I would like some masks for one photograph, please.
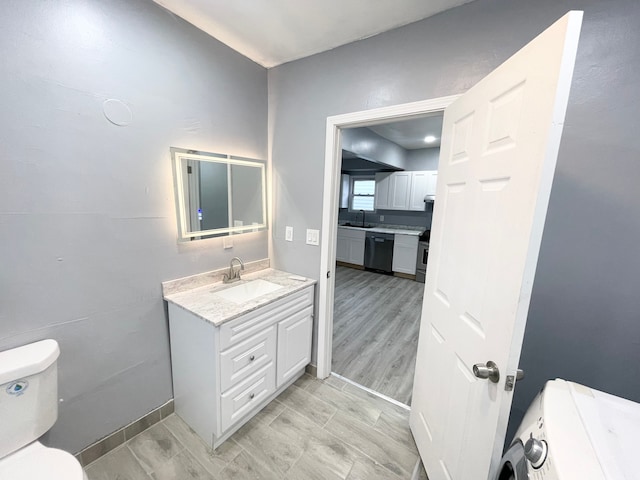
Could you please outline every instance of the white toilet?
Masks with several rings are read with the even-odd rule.
[[[56,423],[58,412],[57,383],[57,359],[60,353],[57,341],[49,339],[6,351],[0,352],[0,479],[31,480],[88,480],[79,462],[70,453],[57,449],[46,447],[37,440]]]

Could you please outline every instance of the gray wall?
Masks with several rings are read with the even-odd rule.
[[[640,2],[628,0],[538,0],[479,0],[417,23],[327,52],[269,70],[270,140],[275,173],[274,258],[275,266],[319,279],[320,248],[284,241],[284,225],[320,228],[322,210],[322,182],[326,116],[464,92],[571,8],[585,10],[584,24],[535,284],[521,364],[528,376],[516,390],[511,426],[516,425],[528,404],[547,379],[563,376],[640,402],[640,296],[637,291],[640,256],[635,249],[640,243],[640,195],[638,191],[640,140],[636,125],[639,106]],[[299,151],[309,152],[302,162]],[[318,179],[311,183],[298,179]]]
[[[220,238],[178,245],[169,146],[174,146],[265,159],[267,154],[267,71],[147,0],[65,0],[56,2],[4,0],[0,17],[0,77],[2,105],[0,112],[0,241],[0,350],[50,337],[60,341],[59,381],[60,417],[45,442],[74,452],[135,419],[172,398],[167,320],[159,286],[162,281],[223,267],[234,254],[250,261],[267,257],[267,232],[234,237],[235,248],[224,252]],[[133,123],[127,127],[117,127],[106,120],[101,107],[106,98],[119,98],[133,110]]]
[[[440,147],[428,148],[412,150],[407,150],[407,157],[405,165],[406,169],[411,171],[432,170],[438,170]]]
[[[361,127],[347,128],[341,131],[341,145],[343,149],[353,153],[364,159],[404,170],[407,156],[407,151],[400,146],[380,136],[367,128]]]

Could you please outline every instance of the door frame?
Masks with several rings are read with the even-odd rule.
[[[422,115],[444,111],[446,107],[461,95],[452,95],[432,99],[349,113],[327,117],[325,150],[323,198],[320,262],[321,267],[318,285],[318,298],[317,361],[317,377],[321,379],[327,378],[331,374],[333,323],[333,310],[335,279],[335,262],[340,181],[341,160],[341,139],[340,132],[342,128],[361,127],[401,120]]]

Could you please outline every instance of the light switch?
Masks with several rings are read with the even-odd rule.
[[[288,241],[293,241],[293,227],[291,226],[286,226],[285,233],[285,240]]]
[[[306,243],[310,245],[314,245],[318,246],[319,244],[319,230],[310,229],[306,229]]]
[[[223,248],[225,249],[229,249],[233,248],[233,237],[229,235],[224,237],[223,238]]]

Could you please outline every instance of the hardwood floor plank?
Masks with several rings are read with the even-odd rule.
[[[332,370],[338,374],[403,403],[410,405],[424,284],[411,280],[338,266],[336,272],[334,303],[333,354]]]

